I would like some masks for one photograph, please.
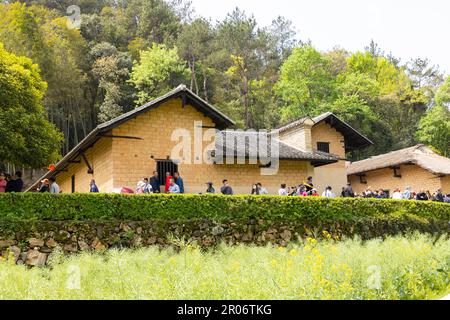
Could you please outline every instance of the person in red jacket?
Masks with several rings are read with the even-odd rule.
[[[168,193],[170,185],[171,178],[172,180],[173,178],[170,173],[171,172],[166,172],[165,187],[165,193]]]

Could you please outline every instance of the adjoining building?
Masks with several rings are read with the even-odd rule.
[[[433,192],[440,188],[446,193],[450,193],[450,159],[437,154],[425,145],[420,144],[412,147],[376,156],[357,162],[349,163],[347,167],[348,180],[352,184],[353,190],[357,193],[363,192],[366,188],[370,187],[374,190],[383,189],[392,193],[396,187],[402,190],[409,186],[415,191],[423,190]]]
[[[42,179],[54,176],[64,193],[79,192],[89,192],[89,181],[94,178],[101,192],[111,192],[124,186],[134,188],[140,179],[151,176],[153,171],[158,171],[160,182],[165,184],[164,173],[179,171],[183,177],[186,193],[195,193],[204,192],[206,188],[205,183],[211,181],[219,190],[222,179],[227,179],[236,193],[250,193],[252,184],[259,182],[272,194],[276,194],[282,182],[292,187],[303,182],[307,176],[313,176],[315,185],[320,193],[329,184],[337,191],[346,184],[345,154],[348,150],[363,148],[372,144],[372,142],[333,114],[327,113],[315,118],[304,117],[268,134],[268,141],[273,138],[278,146],[278,172],[274,175],[262,174],[264,168],[269,167],[270,163],[256,163],[251,158],[252,150],[247,146],[239,152],[239,146],[233,145],[235,158],[241,160],[231,164],[223,160],[222,152],[217,149],[217,138],[227,134],[234,123],[231,119],[195,94],[184,86],[180,86],[165,95],[97,127],[55,165],[54,170],[48,172],[27,190],[34,191]],[[246,135],[245,141],[249,141],[251,133],[235,131],[234,136]],[[200,142],[195,137],[201,137]]]

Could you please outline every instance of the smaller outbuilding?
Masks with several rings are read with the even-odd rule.
[[[364,160],[347,164],[347,171],[348,181],[352,184],[353,190],[357,193],[361,193],[370,186],[372,190],[377,190],[382,189],[388,191],[392,194],[393,190],[397,188],[403,190],[407,187],[411,187],[415,191],[424,190],[432,193],[441,188],[444,193],[450,193],[450,159],[439,155],[423,144],[420,144],[415,146],[372,157]]]

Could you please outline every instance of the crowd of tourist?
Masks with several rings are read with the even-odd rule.
[[[356,194],[355,197],[372,198],[376,198],[383,199],[390,198],[400,200],[402,199],[405,200],[432,201],[450,203],[450,194],[445,195],[440,188],[432,193],[429,190],[421,189],[417,192],[412,190],[412,188],[408,186],[403,191],[398,187],[394,189],[394,190],[391,196],[385,191],[381,189],[379,190],[374,190],[369,186],[360,194]]]
[[[16,171],[13,175],[4,172],[0,172],[0,193],[7,192],[22,192],[23,187],[22,172],[20,171]]]
[[[354,192],[350,183],[343,187],[340,194],[335,194],[331,186],[327,186],[324,192],[320,195],[314,186],[312,176],[305,179],[301,184],[293,186],[288,186],[284,183],[280,185],[278,192],[278,196],[291,196],[316,197],[320,196],[328,198],[344,197],[361,198],[396,199],[425,201],[429,200],[432,201],[450,203],[450,194],[445,195],[440,188],[432,193],[430,191],[422,189],[417,192],[413,191],[411,187],[406,187],[403,191],[399,188],[394,189],[392,195],[383,189],[373,190],[370,186],[359,194]],[[141,194],[158,193],[181,194],[185,193],[184,181],[179,172],[175,172],[172,177],[171,172],[166,172],[164,179],[165,185],[161,184],[158,171],[154,171],[150,178],[144,177],[138,182],[135,190],[128,187],[124,187],[119,190],[120,193],[134,193]],[[20,170],[14,173],[14,176],[0,171],[0,193],[5,192],[22,192],[23,186],[22,174]],[[42,180],[36,191],[43,193],[47,192],[54,194],[61,193],[61,188],[57,183],[55,177]],[[210,194],[220,193],[226,195],[233,195],[234,191],[227,179],[224,179],[218,192],[212,182],[207,182],[205,193]],[[259,182],[253,184],[249,192],[251,195],[265,195],[269,194],[268,190]],[[96,193],[100,192],[95,180],[91,180],[89,187],[90,193]]]

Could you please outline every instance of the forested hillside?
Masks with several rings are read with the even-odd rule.
[[[4,152],[0,161],[36,167],[45,166],[55,158],[52,148],[61,140],[61,154],[65,154],[97,125],[150,100],[183,83],[196,93],[236,120],[238,128],[273,128],[304,115],[316,115],[330,110],[374,141],[374,146],[351,156],[357,159],[412,145],[419,142],[427,143],[446,156],[450,156],[450,78],[425,57],[407,61],[401,61],[372,42],[362,52],[347,52],[344,47],[321,53],[314,47],[314,43],[297,34],[291,22],[282,17],[275,17],[271,25],[260,26],[250,13],[237,8],[222,21],[211,21],[197,15],[189,2],[180,0],[36,0],[32,1],[4,1],[0,5],[0,49],[5,51],[0,57],[27,57],[35,64],[32,73],[40,72],[34,78],[38,83],[41,78],[47,83],[39,86],[38,100],[31,102],[45,107],[50,124],[41,124],[39,129],[49,136],[45,151],[52,157],[40,156],[32,161],[18,158],[16,152]],[[8,148],[14,149],[14,141],[28,141],[35,131],[23,130],[18,137],[7,132],[8,117],[0,117],[0,138]],[[66,16],[74,17],[67,9],[71,4],[80,6],[80,28]],[[12,108],[17,115],[19,104],[5,105],[6,90],[2,87],[0,93],[1,113]],[[62,132],[64,139],[60,139],[54,125]],[[4,75],[0,68],[0,81]],[[18,90],[17,100],[23,92]],[[24,157],[34,157],[23,152]]]

